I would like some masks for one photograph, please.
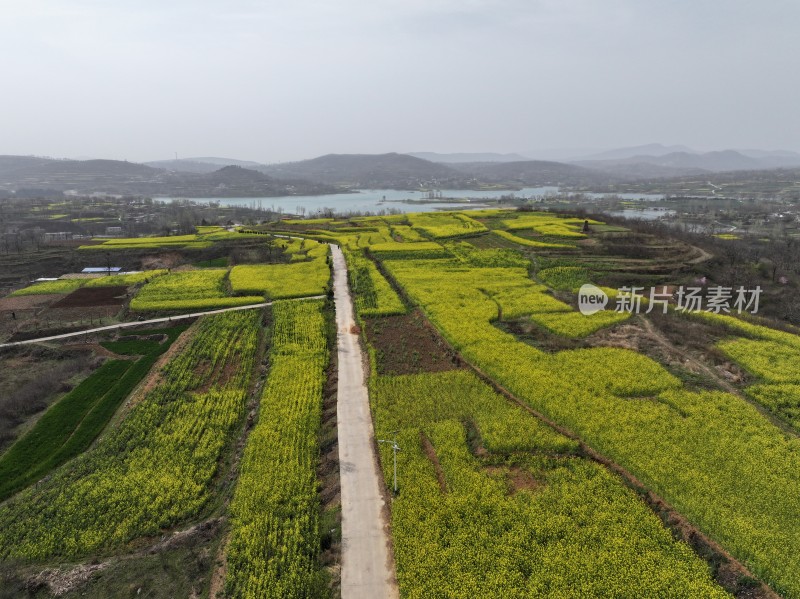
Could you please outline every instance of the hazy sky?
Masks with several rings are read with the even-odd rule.
[[[326,153],[524,151],[546,148],[607,148],[648,143],[685,144],[700,149],[749,148],[800,150],[800,3],[796,0],[321,0],[0,0],[0,154],[29,154],[72,157],[103,157],[138,161],[183,156],[223,156],[269,162],[307,158]]]

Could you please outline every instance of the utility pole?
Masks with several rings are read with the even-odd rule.
[[[397,452],[401,450],[396,440],[396,436],[399,431],[391,431],[395,438],[392,440],[378,440],[379,443],[390,443],[393,453],[394,481],[393,479],[394,494],[397,495],[398,488],[397,479]]]

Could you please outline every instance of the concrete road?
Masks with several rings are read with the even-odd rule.
[[[334,270],[334,293],[336,313],[338,356],[338,395],[337,412],[342,514],[342,552],[341,599],[393,599],[399,596],[395,580],[394,565],[390,557],[390,540],[384,515],[384,503],[374,446],[374,435],[367,388],[364,377],[362,353],[357,333],[351,332],[355,322],[344,257],[338,246],[331,245]]]
[[[152,324],[157,324],[179,320],[233,311],[248,310],[266,307],[272,305],[273,302],[263,302],[265,303],[252,304],[200,312],[158,318],[140,321],[127,322],[58,335],[50,336],[15,342],[0,344],[0,348],[11,347],[42,342],[65,339],[98,332],[114,330]],[[311,297],[293,298],[292,301],[298,301],[312,299],[320,299],[326,296],[309,296]]]

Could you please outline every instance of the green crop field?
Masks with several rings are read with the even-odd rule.
[[[493,230],[492,233],[502,238],[523,246],[537,248],[562,248],[573,247],[566,244],[548,243],[517,236],[505,230]]]
[[[735,255],[711,256],[702,243],[631,222],[624,226],[530,208],[517,210],[435,211],[423,213],[271,218],[244,221],[210,218],[191,235],[98,240],[68,260],[97,249],[120,249],[120,264],[142,272],[91,279],[65,279],[31,285],[5,300],[17,312],[6,322],[7,337],[30,338],[42,326],[75,330],[64,306],[48,307],[46,295],[105,286],[129,286],[130,304],[120,306],[114,320],[187,317],[191,311],[268,303],[266,307],[203,316],[180,328],[158,323],[130,335],[107,327],[63,343],[62,351],[84,351],[93,374],[55,383],[47,404],[14,431],[16,441],[0,454],[0,598],[18,591],[49,599],[59,592],[50,579],[71,581],[63,596],[185,596],[218,598],[334,598],[351,593],[344,580],[351,548],[367,540],[345,534],[354,506],[375,507],[379,500],[347,495],[357,456],[337,432],[364,383],[370,394],[357,419],[364,431],[359,457],[378,465],[384,512],[375,509],[389,542],[389,578],[401,598],[458,597],[735,597],[743,599],[800,598],[800,337],[789,323],[768,317],[653,310],[635,314],[613,305],[625,288],[695,284]],[[330,277],[343,252],[355,315],[352,322],[334,323],[334,312],[344,299]],[[587,316],[578,290],[589,282],[607,293],[611,305]],[[36,351],[10,349],[0,359],[3,368],[27,365]],[[251,222],[242,232],[206,222]],[[792,290],[773,283],[764,302]],[[740,269],[767,284],[766,268]],[[57,217],[67,208],[36,207]],[[711,238],[714,249],[738,242]],[[204,582],[187,591],[189,578]],[[0,400],[0,418],[10,409]]]
[[[240,265],[233,268],[230,274],[230,281],[232,289],[236,293],[252,295],[258,293],[269,299],[281,299],[297,297],[320,295],[325,293],[330,275],[330,271],[324,256],[308,261],[297,261],[289,264],[249,265]]]
[[[467,596],[520,597],[563,596],[624,597],[634,589],[639,596],[668,596],[677,588],[687,597],[724,597],[728,595],[712,582],[707,566],[687,546],[672,539],[659,520],[629,489],[598,465],[576,455],[576,444],[544,427],[536,419],[498,395],[469,372],[444,373],[373,378],[371,393],[377,434],[382,437],[398,429],[400,492],[392,505],[392,527],[401,597]],[[391,450],[382,451],[385,480],[391,481]]]
[[[413,228],[432,238],[448,238],[474,234],[486,231],[486,227],[465,213],[422,213],[410,215],[409,220]]]
[[[0,555],[4,558],[40,559],[57,556],[72,557],[124,544],[138,537],[157,534],[161,530],[198,514],[210,500],[211,486],[221,454],[230,441],[233,428],[243,415],[253,360],[256,353],[259,312],[249,311],[212,316],[202,321],[192,342],[162,369],[160,385],[149,392],[131,411],[119,426],[104,436],[96,446],[65,465],[44,482],[19,494],[0,507]]]
[[[346,252],[351,289],[355,297],[356,309],[363,316],[373,316],[399,314],[405,313],[405,307],[401,300],[377,268],[375,264],[370,260],[359,250]]]
[[[212,226],[199,226],[196,234],[183,235],[139,237],[131,238],[115,238],[102,240],[102,243],[92,245],[80,246],[79,250],[91,252],[98,251],[136,249],[155,249],[159,248],[172,249],[202,249],[210,247],[217,241],[236,240],[258,237],[245,232],[229,231],[222,227]]]
[[[504,220],[503,225],[510,231],[516,231],[530,229],[542,235],[549,236],[569,238],[584,238],[585,236],[580,230],[583,223],[583,219],[573,218],[559,218],[549,214],[526,213],[518,216],[513,219]],[[590,224],[602,224],[596,221],[590,221]]]
[[[800,511],[799,440],[787,437],[742,399],[725,393],[700,393],[687,390],[659,364],[636,352],[613,348],[584,349],[548,355],[491,326],[490,321],[498,317],[498,305],[482,291],[494,285],[514,287],[528,278],[522,269],[469,269],[444,261],[386,261],[389,272],[424,309],[446,337],[468,359],[536,409],[580,435],[589,444],[629,469],[636,477],[658,493],[771,584],[789,594],[800,594],[800,540],[793,534],[792,515]],[[775,495],[776,487],[786,492]],[[570,327],[560,333],[572,334]]]
[[[155,278],[164,275],[168,272],[166,269],[155,269],[131,274],[106,276],[88,280],[84,286],[88,287],[119,286],[131,286],[139,284],[146,283]]]
[[[317,434],[320,424],[323,387],[328,356],[327,340],[321,300],[301,302],[278,302],[273,307],[274,324],[270,351],[271,369],[263,392],[258,422],[250,436],[244,452],[240,476],[231,506],[232,530],[228,554],[226,588],[230,597],[254,599],[321,596],[324,583],[317,560],[320,546],[319,513],[315,475],[318,452]]]
[[[263,297],[257,296],[231,297],[227,290],[228,269],[201,269],[203,270],[175,272],[155,278],[143,286],[131,302],[130,309],[138,311],[169,310],[184,310],[218,308],[237,306],[263,302]]]
[[[59,280],[40,282],[18,290],[10,294],[13,296],[38,295],[47,294],[67,294],[85,285],[90,280],[86,279],[63,279]]]

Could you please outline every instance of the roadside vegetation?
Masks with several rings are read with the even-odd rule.
[[[322,300],[301,302],[277,302],[272,309],[272,339],[270,347],[270,370],[261,399],[258,422],[249,436],[242,461],[240,474],[231,505],[231,536],[227,552],[226,595],[238,598],[324,597],[328,593],[327,581],[318,561],[321,548],[320,511],[316,471],[319,454],[318,438],[321,422],[324,384],[329,352]]]

